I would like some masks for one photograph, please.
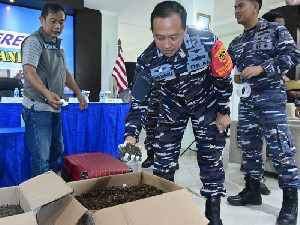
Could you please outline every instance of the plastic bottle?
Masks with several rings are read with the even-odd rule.
[[[14,93],[14,97],[19,97],[19,89],[17,88],[15,88]]]
[[[99,101],[100,103],[104,103],[105,99],[105,95],[103,90],[100,90],[99,95]]]
[[[239,97],[246,98],[250,96],[251,92],[251,88],[249,84],[250,83],[245,82],[243,83],[238,85],[236,91],[236,92]]]
[[[85,90],[82,90],[81,92],[84,98],[86,99],[86,94]]]

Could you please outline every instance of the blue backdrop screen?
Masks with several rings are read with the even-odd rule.
[[[31,34],[35,31],[41,26],[39,18],[41,14],[41,10],[32,9],[16,6],[9,5],[0,3],[0,72],[0,76],[11,77],[15,77],[21,79],[23,82],[23,73],[20,50],[21,48],[21,44],[25,37]],[[62,39],[62,45],[64,49],[66,57],[66,61],[67,67],[71,74],[74,75],[74,44],[73,23],[74,17],[67,15],[63,32],[59,37]]]

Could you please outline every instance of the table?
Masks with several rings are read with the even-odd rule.
[[[30,152],[24,149],[24,131],[25,131],[24,127],[17,127],[13,128],[0,128],[0,187],[4,187],[13,186],[18,184],[30,178]]]
[[[78,110],[79,104],[70,104],[62,109],[63,132],[65,149],[64,155],[68,155],[80,153],[97,152],[106,152],[113,156],[118,158],[118,144],[123,143],[124,141],[125,123],[124,119],[129,110],[130,104],[116,104],[90,103],[87,110],[82,111]]]
[[[125,123],[124,120],[126,115],[129,110],[130,104],[122,103],[104,104],[106,103],[90,103],[87,110],[79,111],[79,103],[72,103],[67,106],[62,107],[62,117],[64,144],[64,155],[93,152],[107,152],[118,159],[118,145],[124,142]],[[11,128],[9,132],[2,129],[2,134],[0,129],[0,158],[1,162],[0,169],[0,188],[7,184],[16,185],[29,178],[28,169],[30,157],[30,153],[24,147],[24,132],[20,131],[21,118],[21,104],[17,103],[0,103],[0,128]],[[25,171],[18,178],[14,179],[16,167]],[[8,179],[11,181],[5,183],[3,179]],[[19,158],[14,156],[19,154]],[[8,169],[3,170],[4,167]]]

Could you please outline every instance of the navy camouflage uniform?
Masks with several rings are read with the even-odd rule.
[[[154,145],[153,147],[155,135],[158,123],[159,110],[160,104],[158,98],[158,96],[159,90],[153,90],[152,88],[150,95],[151,95],[148,100],[148,107],[143,118],[143,126],[146,132],[146,137],[144,142],[145,148],[147,151],[154,150]]]
[[[300,188],[297,166],[294,159],[294,155],[296,150],[292,136],[287,122],[286,107],[287,98],[284,77],[285,72],[299,63],[300,58],[300,54],[290,34],[285,27],[276,23],[270,23],[263,19],[259,19],[258,23],[254,28],[245,31],[230,43],[228,51],[235,65],[240,73],[247,67],[260,65],[264,70],[264,72],[247,80],[251,87],[251,96],[240,99],[240,108],[238,130],[238,144],[243,153],[243,162],[244,174],[256,179],[261,179],[264,171],[262,152],[263,142],[262,138],[264,135],[268,148],[268,154],[271,158],[275,168],[280,177],[278,179],[280,188]],[[243,77],[242,82],[246,81]]]
[[[173,57],[166,57],[158,50],[154,42],[147,48],[137,60],[136,75],[138,76],[142,71],[146,71],[150,75],[153,80],[152,85],[157,85],[160,92],[159,97],[159,108],[158,123],[154,139],[155,157],[153,173],[166,179],[173,180],[178,162],[183,134],[189,119],[191,118],[197,149],[197,158],[200,169],[200,175],[203,185],[200,193],[207,196],[214,195],[220,195],[225,196],[226,192],[224,186],[225,175],[222,160],[222,152],[225,145],[225,133],[219,133],[216,124],[216,120],[217,112],[227,112],[229,108],[229,98],[232,92],[232,87],[230,75],[224,78],[218,78],[212,75],[210,70],[211,56],[211,49],[217,38],[210,30],[203,30],[189,29],[180,50]],[[146,109],[141,101],[133,98],[130,110],[126,118],[126,127],[125,136],[131,136],[138,138],[141,127],[141,117]]]

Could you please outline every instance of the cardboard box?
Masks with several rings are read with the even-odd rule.
[[[41,208],[36,217],[37,217],[38,224],[43,225],[76,225],[82,216],[85,214],[86,210],[77,200],[70,195],[68,195]]]
[[[33,212],[27,212],[29,213],[25,213],[13,216],[5,217],[0,219],[0,224],[3,225],[18,225],[22,224],[23,225],[38,225],[36,219],[36,218]]]
[[[21,206],[25,213],[13,216],[6,217],[4,218],[0,218],[0,224],[11,225],[37,225],[36,216],[37,212],[45,205],[58,199],[71,194],[73,190],[57,175],[53,172],[47,172],[24,182],[18,186],[8,187],[0,189],[0,205],[11,205],[13,204]]]
[[[74,196],[100,189],[112,186],[121,186],[124,184],[130,185],[147,184],[154,186],[166,192],[164,194],[119,205],[95,211],[85,209],[85,212],[77,224],[112,225],[122,225],[126,224],[131,225],[181,225],[185,224],[192,225],[205,225],[209,222],[201,212],[186,189],[171,182],[145,172],[138,172],[134,173],[131,173],[98,178],[86,180],[70,182],[68,184],[74,191],[72,195]],[[69,212],[73,214],[72,211],[77,210],[77,213],[82,212],[82,207],[78,208],[80,203],[76,204],[73,201],[72,209],[68,208]],[[68,222],[67,218],[65,218],[65,222]],[[61,222],[60,224],[70,224]],[[69,218],[73,217],[70,213]],[[70,202],[74,200],[69,199]]]

